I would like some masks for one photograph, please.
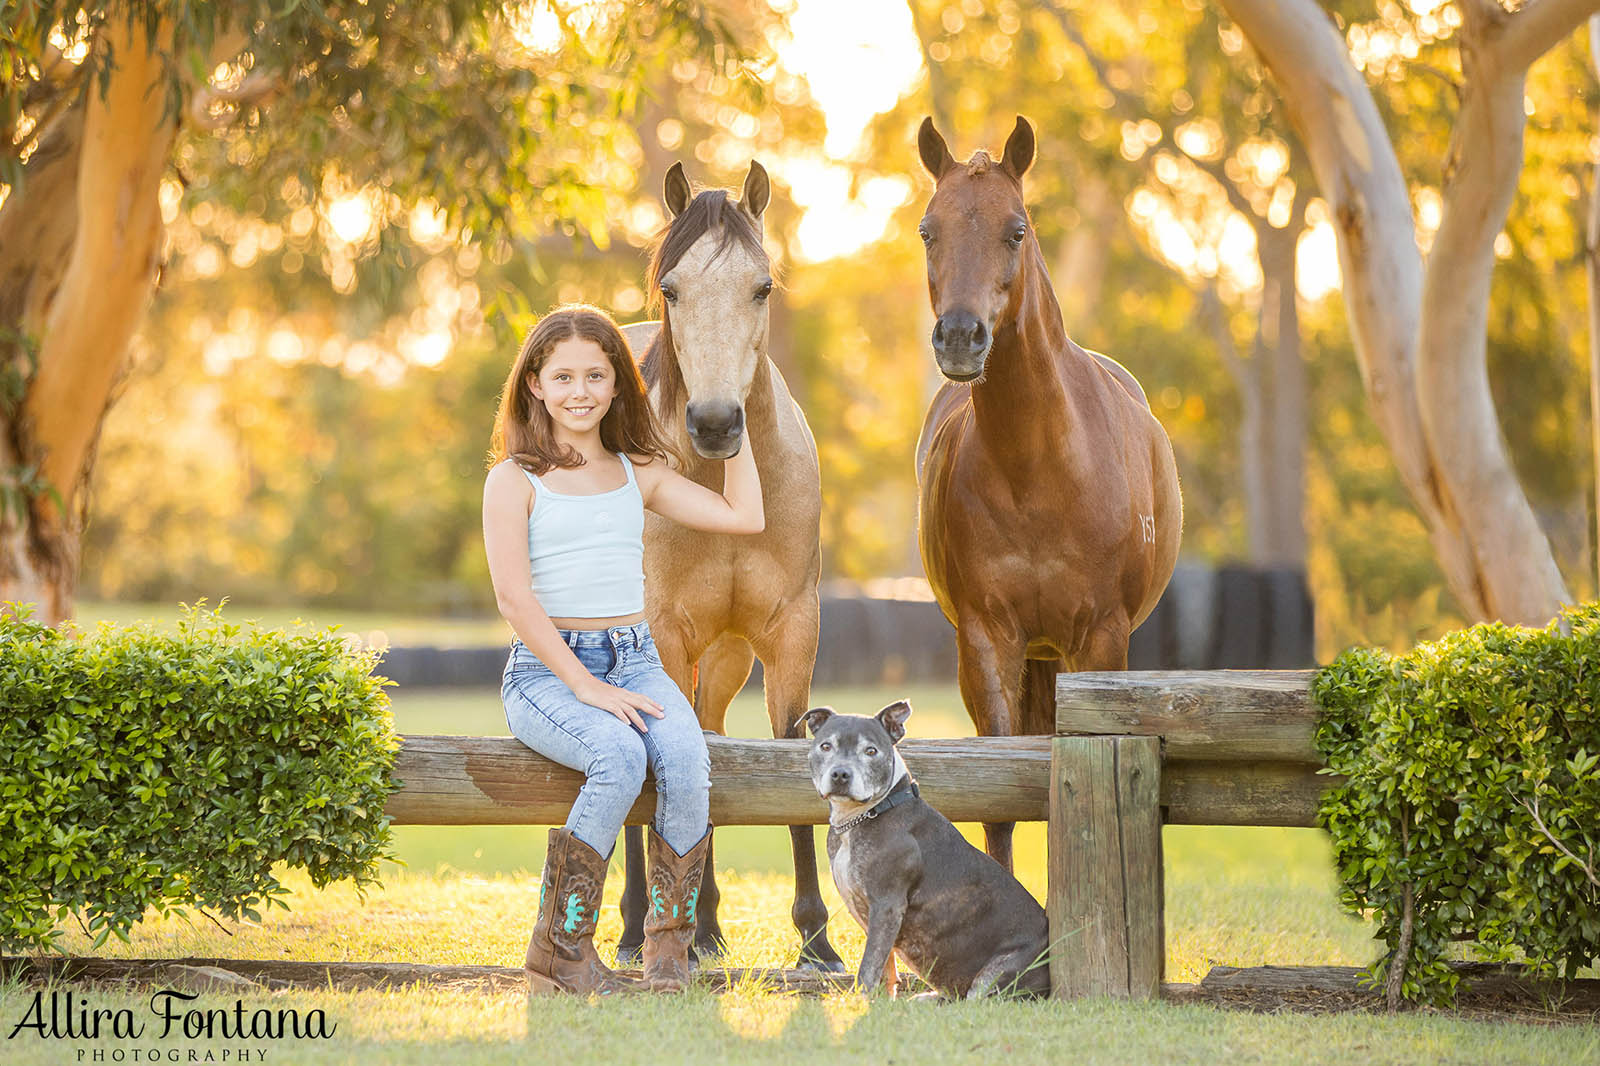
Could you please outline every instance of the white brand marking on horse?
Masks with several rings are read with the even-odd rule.
[[[1140,515],[1142,542],[1152,544],[1156,543],[1155,528],[1155,519],[1153,515]]]

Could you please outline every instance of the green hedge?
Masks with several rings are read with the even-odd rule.
[[[1323,712],[1316,741],[1330,772],[1347,776],[1347,783],[1326,793],[1319,816],[1333,838],[1345,907],[1358,914],[1373,914],[1389,951],[1372,969],[1373,979],[1387,979],[1401,942],[1407,894],[1413,911],[1413,941],[1398,993],[1406,999],[1448,1002],[1457,980],[1448,963],[1452,942],[1470,939],[1487,960],[1525,962],[1537,975],[1569,977],[1600,955],[1600,648],[1600,604],[1571,608],[1542,631],[1488,623],[1457,632],[1399,657],[1372,650],[1348,651],[1316,676],[1313,693]]]
[[[149,907],[162,914],[194,907],[229,918],[257,920],[263,903],[288,908],[271,867],[280,862],[306,870],[317,887],[350,877],[360,889],[376,883],[377,860],[392,857],[390,821],[384,814],[397,747],[383,679],[371,675],[376,653],[353,650],[334,631],[266,631],[225,622],[217,611],[190,607],[174,631],[103,625],[91,636],[59,631],[30,620],[31,608],[6,605],[0,617],[0,949],[52,948],[69,913],[84,919],[97,947],[112,933],[123,939]]]

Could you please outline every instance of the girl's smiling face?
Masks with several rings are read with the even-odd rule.
[[[604,350],[593,341],[575,336],[557,343],[529,385],[534,396],[543,403],[554,423],[558,437],[586,434],[597,431],[617,392],[615,372]]]

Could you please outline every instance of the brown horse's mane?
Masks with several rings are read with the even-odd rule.
[[[706,233],[720,228],[721,236],[712,260],[726,252],[735,242],[763,261],[767,259],[759,227],[753,218],[729,198],[726,189],[704,190],[671,222],[656,243],[647,273],[650,311],[660,318],[662,325],[643,357],[640,369],[647,386],[659,386],[657,410],[664,419],[674,416],[684,400],[685,388],[672,337],[670,314],[660,291],[660,280],[678,264],[691,247]]]

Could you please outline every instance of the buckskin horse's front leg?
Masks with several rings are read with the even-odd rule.
[[[1018,734],[1026,646],[1019,629],[1007,620],[974,614],[962,614],[957,626],[958,678],[963,700],[980,736],[1012,736]],[[984,822],[986,852],[1008,871],[1012,871],[1012,852],[1013,822],[990,823]]]
[[[774,738],[804,736],[798,725],[809,708],[810,688],[818,641],[820,606],[814,594],[793,605],[774,631],[754,643],[764,669],[764,695]],[[799,966],[831,972],[846,973],[846,967],[827,937],[828,912],[821,896],[813,826],[790,826],[795,875],[795,895],[791,916],[801,939]]]
[[[754,653],[749,643],[735,634],[724,632],[700,654],[696,672],[698,686],[693,698],[696,714],[703,729],[718,734],[724,734],[728,706],[748,679],[754,660]],[[701,958],[723,955],[728,947],[719,922],[720,889],[717,883],[715,863],[715,839],[707,845],[705,868],[698,902],[695,937],[692,950]]]
[[[623,832],[624,884],[619,907],[623,923],[623,931],[618,943],[617,961],[618,967],[636,965],[642,961],[643,925],[646,908],[646,864],[643,831],[641,826],[626,826]],[[686,636],[665,625],[658,629],[651,628],[666,674],[692,702],[692,662],[689,658]]]

